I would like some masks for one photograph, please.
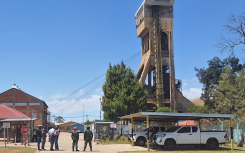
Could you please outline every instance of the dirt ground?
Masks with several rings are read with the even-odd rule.
[[[145,145],[145,147],[141,147],[137,146],[132,147],[131,144],[109,144],[105,145],[99,144],[95,142],[92,142],[93,150],[92,152],[109,153],[139,153],[143,153],[147,152],[147,149]],[[195,148],[185,147],[179,148],[179,147],[174,151],[171,152],[174,153],[196,153],[194,152],[203,153],[212,153],[212,152],[216,153],[241,152],[245,152],[245,148],[235,148],[235,150],[231,152],[229,147],[223,147],[218,150],[213,151],[203,150],[199,148]],[[69,153],[73,153],[72,148],[72,143],[71,134],[67,132],[61,132],[58,142],[60,150],[55,152]],[[30,152],[16,152],[21,150],[9,150],[6,152],[11,153],[53,153],[53,151],[49,151],[50,149],[50,143],[46,141],[45,148],[46,150]],[[80,133],[80,139],[78,143],[79,152],[83,152],[84,142],[82,133]],[[37,144],[36,142],[33,142],[29,144],[31,145],[26,147],[30,148],[34,148],[34,150],[37,150]],[[14,147],[12,146],[19,147],[25,147],[19,143],[18,142],[16,146],[14,143],[9,143],[11,144],[7,144],[7,147]],[[158,150],[152,150],[151,148],[151,152],[167,153],[171,153],[166,151],[165,151],[160,148],[156,149]],[[0,148],[3,148],[4,144],[0,142]],[[86,152],[90,152],[89,146],[87,146]],[[3,153],[1,151],[5,151],[0,149],[0,152],[1,153]]]

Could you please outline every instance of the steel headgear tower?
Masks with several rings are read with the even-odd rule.
[[[137,76],[144,87],[148,92],[148,96],[147,103],[149,111],[155,111],[157,107],[161,107],[166,106],[181,112],[185,111],[183,107],[183,102],[190,102],[189,100],[182,96],[182,93],[176,89],[175,78],[174,60],[173,37],[173,10],[174,0],[144,0],[142,4],[138,10],[135,15],[136,20],[137,36],[142,39],[142,60],[139,68],[137,74]],[[179,100],[182,103],[178,103]]]

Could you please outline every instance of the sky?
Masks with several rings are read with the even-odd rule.
[[[53,115],[59,115],[63,116],[66,122],[70,121],[81,122],[88,120],[100,119],[100,99],[103,95],[102,87],[106,71],[110,63],[114,65],[126,60],[141,51],[141,39],[136,37],[136,23],[134,15],[141,4],[143,0],[109,0],[105,1],[99,0],[44,0],[40,1],[26,0],[0,0],[0,93],[10,89],[15,83],[23,91],[44,101],[50,106],[49,109]],[[214,46],[219,38],[227,33],[222,26],[227,23],[226,21],[230,14],[239,14],[244,12],[245,4],[245,0],[175,0],[174,11],[174,49],[175,75],[176,79],[181,79],[183,83],[183,95],[188,98],[200,98],[202,85],[197,79],[194,67],[200,68],[207,67],[207,61],[216,56],[222,59],[228,57],[228,53],[221,54]],[[136,74],[141,60],[141,56],[137,56],[133,60],[126,63]],[[238,57],[244,56],[241,52],[236,51]],[[71,96],[64,99],[68,94],[77,91]]]

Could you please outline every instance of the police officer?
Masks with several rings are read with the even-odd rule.
[[[45,126],[43,126],[42,133],[42,149],[45,150],[47,150],[43,147],[45,147],[46,137],[46,133]]]
[[[74,127],[74,131],[72,132],[71,137],[73,141],[72,145],[72,149],[74,152],[74,146],[76,146],[76,151],[79,151],[78,148],[79,132],[78,134],[77,129],[78,128]]]
[[[84,139],[85,143],[84,146],[84,150],[82,151],[85,151],[87,146],[87,143],[89,143],[90,149],[91,152],[92,150],[92,143],[91,142],[93,137],[93,133],[90,131],[90,127],[87,127],[87,129],[84,134]]]

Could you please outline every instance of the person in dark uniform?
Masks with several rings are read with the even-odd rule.
[[[45,125],[42,130],[42,149],[45,150],[47,150],[43,147],[45,147],[46,138],[46,134]]]
[[[93,133],[90,131],[90,127],[87,127],[87,129],[84,134],[84,139],[85,143],[84,146],[84,150],[82,151],[85,151],[87,146],[87,143],[89,143],[90,149],[91,152],[92,150],[92,143],[91,142],[93,137]]]
[[[38,150],[42,150],[40,149],[41,137],[41,126],[40,124],[36,130],[37,142],[37,144]]]
[[[157,131],[153,126],[152,134],[151,135],[151,139],[153,143],[153,148],[156,149],[157,149],[156,137]]]
[[[77,129],[78,128],[74,127],[74,131],[72,132],[71,137],[73,141],[72,146],[72,151],[74,151],[74,146],[76,146],[76,151],[79,151],[78,148],[79,132],[78,134]]]

